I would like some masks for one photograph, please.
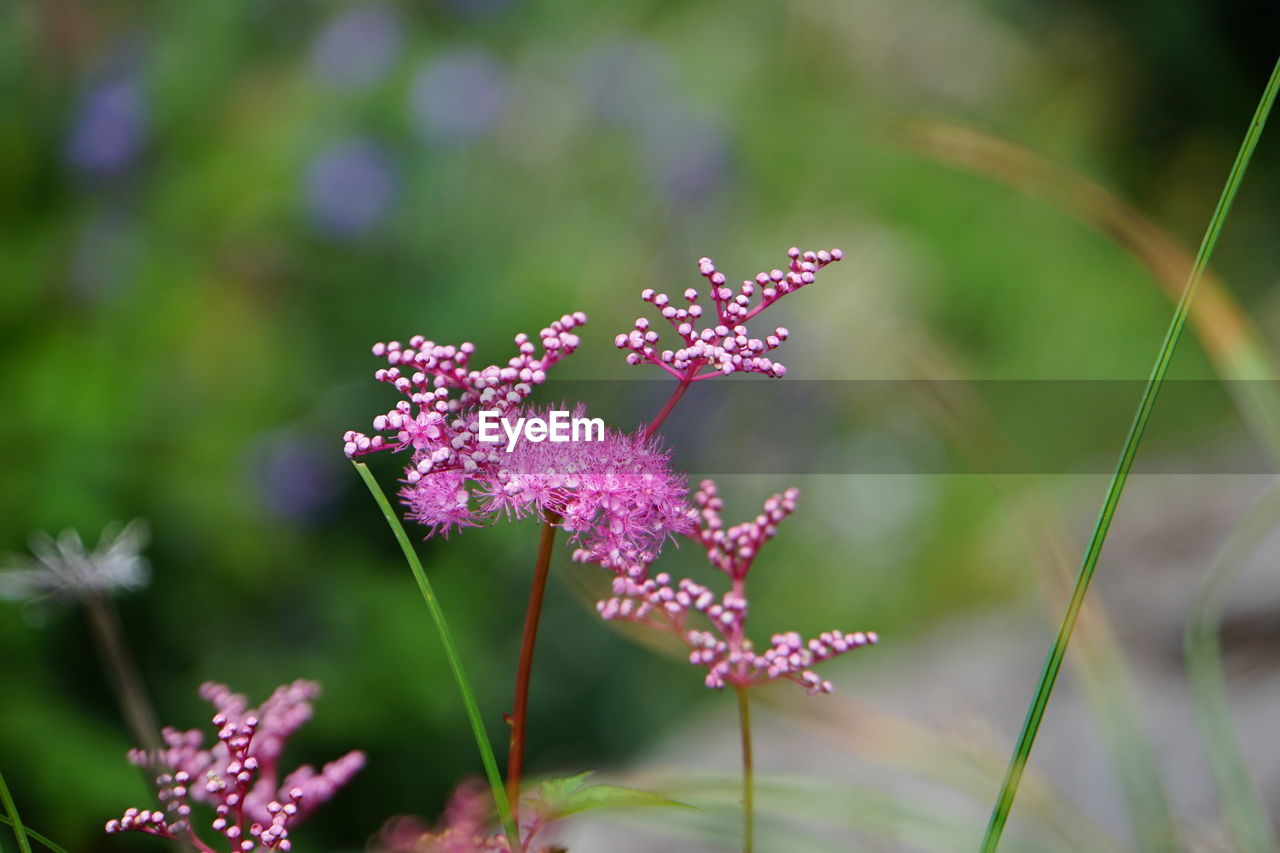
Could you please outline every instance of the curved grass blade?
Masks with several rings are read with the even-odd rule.
[[[31,853],[28,836],[32,834],[24,827],[4,777],[0,773],[0,799],[8,816],[6,821],[13,829],[17,842],[22,853]]]
[[[1232,533],[1205,580],[1185,629],[1184,648],[1193,699],[1225,822],[1235,849],[1247,853],[1267,853],[1280,849],[1262,798],[1250,774],[1231,720],[1225,677],[1220,656],[1219,629],[1226,596],[1261,542],[1280,521],[1280,490],[1274,490],[1258,501],[1241,524]]]
[[[373,496],[394,534],[403,552],[433,619],[469,719],[490,787],[497,811],[512,851],[522,850],[519,834],[492,747],[487,735],[479,709],[443,611],[404,528],[366,464],[354,462],[354,466]]]
[[[41,834],[29,828],[24,828],[27,837],[39,843],[53,853],[67,853],[66,850]],[[0,815],[0,822],[10,826],[15,826],[15,822],[5,815]]]
[[[1062,622],[1049,653],[1003,781],[980,849],[985,853],[994,853],[998,847],[1023,772],[1058,675],[1073,631],[1141,440],[1186,321],[1200,280],[1207,265],[1280,86],[1280,64],[1279,60],[1272,72],[1204,235],[1191,272],[1161,346],[1127,435]]]

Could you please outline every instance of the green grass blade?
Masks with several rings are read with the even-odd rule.
[[[1233,726],[1220,654],[1219,629],[1226,595],[1259,545],[1280,521],[1280,490],[1274,490],[1256,503],[1246,518],[1232,533],[1206,579],[1186,626],[1184,646],[1192,695],[1225,823],[1233,843],[1232,848],[1243,853],[1268,853],[1280,849],[1262,798],[1250,774]]]
[[[5,822],[12,826],[21,853],[31,853],[28,837],[30,833],[24,827],[4,777],[0,773],[0,799],[3,803],[8,818]]]
[[[373,475],[364,463],[354,462],[355,467],[377,503],[394,534],[403,552],[433,619],[469,719],[485,770],[496,808],[512,850],[521,850],[520,837],[491,744],[488,738],[479,709],[443,611],[404,528]]]
[[[25,828],[24,830],[28,838],[36,841],[53,853],[67,853],[66,850],[41,834],[29,828]],[[0,814],[0,822],[11,826],[15,826],[15,822],[8,817]]]
[[[1112,521],[1144,432],[1185,324],[1196,291],[1280,87],[1280,64],[1279,60],[1274,68],[1245,136],[1198,250],[1193,267],[1159,351],[1122,449],[1087,550],[1083,558],[1070,601],[1048,656],[1008,766],[980,849],[985,853],[996,851],[1028,759]]]

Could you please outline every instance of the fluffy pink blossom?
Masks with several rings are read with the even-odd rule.
[[[474,344],[442,345],[415,335],[405,347],[398,340],[374,345],[373,353],[391,365],[375,372],[375,379],[391,384],[405,397],[393,409],[373,419],[374,436],[351,430],[344,434],[344,452],[351,458],[382,450],[409,451],[410,457],[403,480],[407,488],[401,494],[413,517],[427,527],[431,536],[482,523],[471,500],[470,484],[491,475],[504,450],[498,445],[480,441],[480,413],[489,410],[504,418],[518,413],[535,386],[546,381],[547,370],[578,348],[580,340],[573,330],[587,321],[586,315],[579,312],[563,316],[540,331],[541,350],[523,332],[515,337],[517,353],[505,366],[491,365],[475,370],[469,366]]]
[[[481,441],[481,412],[495,412],[497,421],[515,423],[520,417],[549,419],[551,411],[526,405],[533,387],[545,381],[546,370],[577,348],[580,338],[572,331],[587,320],[584,314],[565,315],[540,332],[541,351],[524,335],[516,336],[518,354],[504,367],[469,368],[473,345],[442,346],[415,336],[406,348],[397,341],[373,347],[392,367],[377,371],[376,378],[393,385],[407,398],[373,421],[376,436],[350,431],[344,437],[348,457],[389,449],[409,452],[400,496],[409,517],[426,527],[430,536],[490,523],[497,519],[534,516],[555,521],[585,553],[619,571],[635,570],[652,560],[665,537],[694,530],[696,513],[687,506],[685,478],[669,469],[669,454],[655,440],[607,429],[593,440],[535,442],[521,436],[513,447]],[[584,416],[579,405],[572,417]]]
[[[687,578],[674,583],[667,572],[650,578],[621,575],[614,579],[613,596],[598,603],[598,611],[605,620],[623,619],[675,634],[690,648],[689,663],[706,668],[705,685],[716,690],[729,685],[751,687],[785,678],[803,685],[810,694],[831,693],[832,685],[811,669],[814,665],[860,647],[878,642],[876,633],[830,631],[806,642],[795,631],[772,635],[768,648],[757,649],[745,633],[749,604],[744,583],[761,546],[776,534],[778,524],[794,511],[798,492],[793,488],[767,499],[761,513],[753,520],[727,528],[721,518],[722,502],[712,481],[703,481],[696,498],[700,511],[700,525],[693,537],[703,546],[712,565],[728,576],[731,588],[720,594]]]
[[[768,355],[789,337],[788,329],[779,326],[763,338],[751,336],[746,324],[784,296],[812,283],[822,268],[843,258],[841,250],[803,252],[795,247],[788,250],[789,263],[786,271],[779,269],[759,273],[754,280],[744,280],[735,292],[710,258],[701,258],[698,263],[700,274],[707,279],[715,317],[705,319],[698,289],[689,287],[683,295],[688,307],[678,307],[667,294],[645,289],[641,295],[643,300],[654,305],[680,338],[682,344],[676,349],[659,349],[660,335],[645,317],[637,319],[633,331],[616,335],[615,346],[628,351],[627,362],[631,365],[651,362],[685,383],[739,372],[764,374],[773,377],[782,377],[787,369]]]
[[[697,512],[686,503],[687,487],[685,476],[670,469],[670,454],[656,439],[604,429],[603,440],[556,442],[519,440],[510,452],[500,452],[498,462],[473,475],[480,509],[487,517],[535,515],[556,520],[576,544],[578,558],[638,576],[657,554],[666,537],[695,532]],[[412,485],[402,492],[408,502],[416,499]],[[533,417],[547,417],[548,411],[533,411]],[[580,406],[572,415],[582,417],[584,411]]]
[[[373,849],[381,853],[510,853],[510,845],[504,833],[490,831],[487,826],[493,803],[485,785],[474,781],[460,784],[452,794],[443,816],[434,827],[415,817],[399,817],[391,819],[383,828]],[[522,826],[521,841],[523,849],[529,853],[553,853],[564,848],[533,845],[535,836],[542,830],[545,822],[534,809]]]
[[[161,807],[153,810],[132,808],[105,825],[108,833],[135,831],[185,841],[204,853],[215,850],[198,837],[193,823],[191,802],[212,805],[215,815],[209,827],[224,838],[233,853],[245,853],[259,848],[290,851],[289,831],[337,792],[364,764],[364,754],[355,750],[318,770],[305,765],[280,779],[279,761],[287,739],[312,716],[311,700],[319,694],[319,684],[301,680],[278,688],[258,709],[250,708],[245,697],[220,684],[205,683],[199,694],[216,708],[212,723],[217,729],[217,742],[205,749],[199,730],[181,731],[167,727],[162,733],[166,747],[154,753],[133,749],[128,756],[133,764],[159,771],[156,781]]]

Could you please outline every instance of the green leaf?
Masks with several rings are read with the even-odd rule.
[[[1071,598],[1047,658],[1009,763],[980,848],[981,853],[995,853],[1012,807],[1014,799],[1091,582],[1131,468],[1187,318],[1200,280],[1206,268],[1252,155],[1280,88],[1280,61],[1276,62],[1202,240],[1191,271],[1157,356],[1123,446],[1087,549],[1081,564]]]
[[[693,808],[686,804],[675,801],[656,793],[637,789],[605,784],[587,786],[586,781],[595,771],[585,771],[572,776],[543,781],[538,788],[536,796],[536,805],[544,820],[553,821],[578,813],[605,808],[667,807]]]

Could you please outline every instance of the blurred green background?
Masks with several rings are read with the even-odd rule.
[[[299,835],[309,849],[359,849],[391,814],[437,815],[452,784],[480,769],[437,641],[387,529],[341,453],[339,436],[392,405],[392,392],[371,380],[370,343],[420,333],[444,342],[474,341],[481,364],[508,358],[511,336],[578,309],[592,318],[562,378],[635,379],[611,342],[640,312],[639,289],[697,286],[695,259],[710,254],[732,278],[778,265],[787,246],[844,248],[848,259],[775,311],[794,334],[782,358],[795,378],[1131,379],[1145,376],[1171,310],[1168,297],[1135,255],[1052,200],[932,157],[902,120],[922,117],[1003,138],[1109,190],[1183,248],[1194,248],[1277,50],[1280,10],[1274,3],[793,0],[761,3],[486,0],[348,4],[194,0],[170,4],[18,0],[0,6],[0,548],[21,552],[30,531],[77,528],[91,541],[109,520],[149,519],[153,583],[118,602],[162,721],[185,728],[204,723],[196,685],[214,678],[261,699],[275,685],[302,676],[325,684],[315,717],[291,746],[295,761],[325,761],[352,747],[368,751],[369,767]],[[1036,599],[1037,574],[1007,541],[1017,524],[981,476],[836,478],[808,484],[801,511],[761,562],[755,631],[872,628],[903,646],[947,621]],[[5,604],[0,610],[0,762],[27,821],[74,851],[143,850],[145,841],[102,836],[102,821],[147,798],[123,754],[129,745],[80,615],[67,607]],[[561,554],[535,670],[530,753],[534,772],[626,766],[692,715],[726,707],[686,664],[656,655],[598,622]],[[421,548],[500,744],[537,531],[530,522],[475,531]],[[1274,129],[1258,151],[1214,266],[1263,341],[1280,332],[1280,149]],[[916,410],[870,438],[908,456],[955,444],[955,437]],[[1166,408],[1157,448],[1194,455],[1239,425],[1234,414],[1184,427]],[[1096,481],[1046,477],[1043,484],[1067,516],[1075,547],[1102,492]],[[892,651],[875,650],[835,671],[839,690],[874,705],[857,674],[891,667]],[[785,477],[726,483],[730,514],[745,517]],[[1222,369],[1189,335],[1174,367],[1178,377],[1213,376]],[[1080,423],[1038,423],[1044,442],[1068,441]],[[1016,697],[1030,694],[1035,668],[1006,675]],[[396,460],[378,459],[373,468],[390,487]]]

